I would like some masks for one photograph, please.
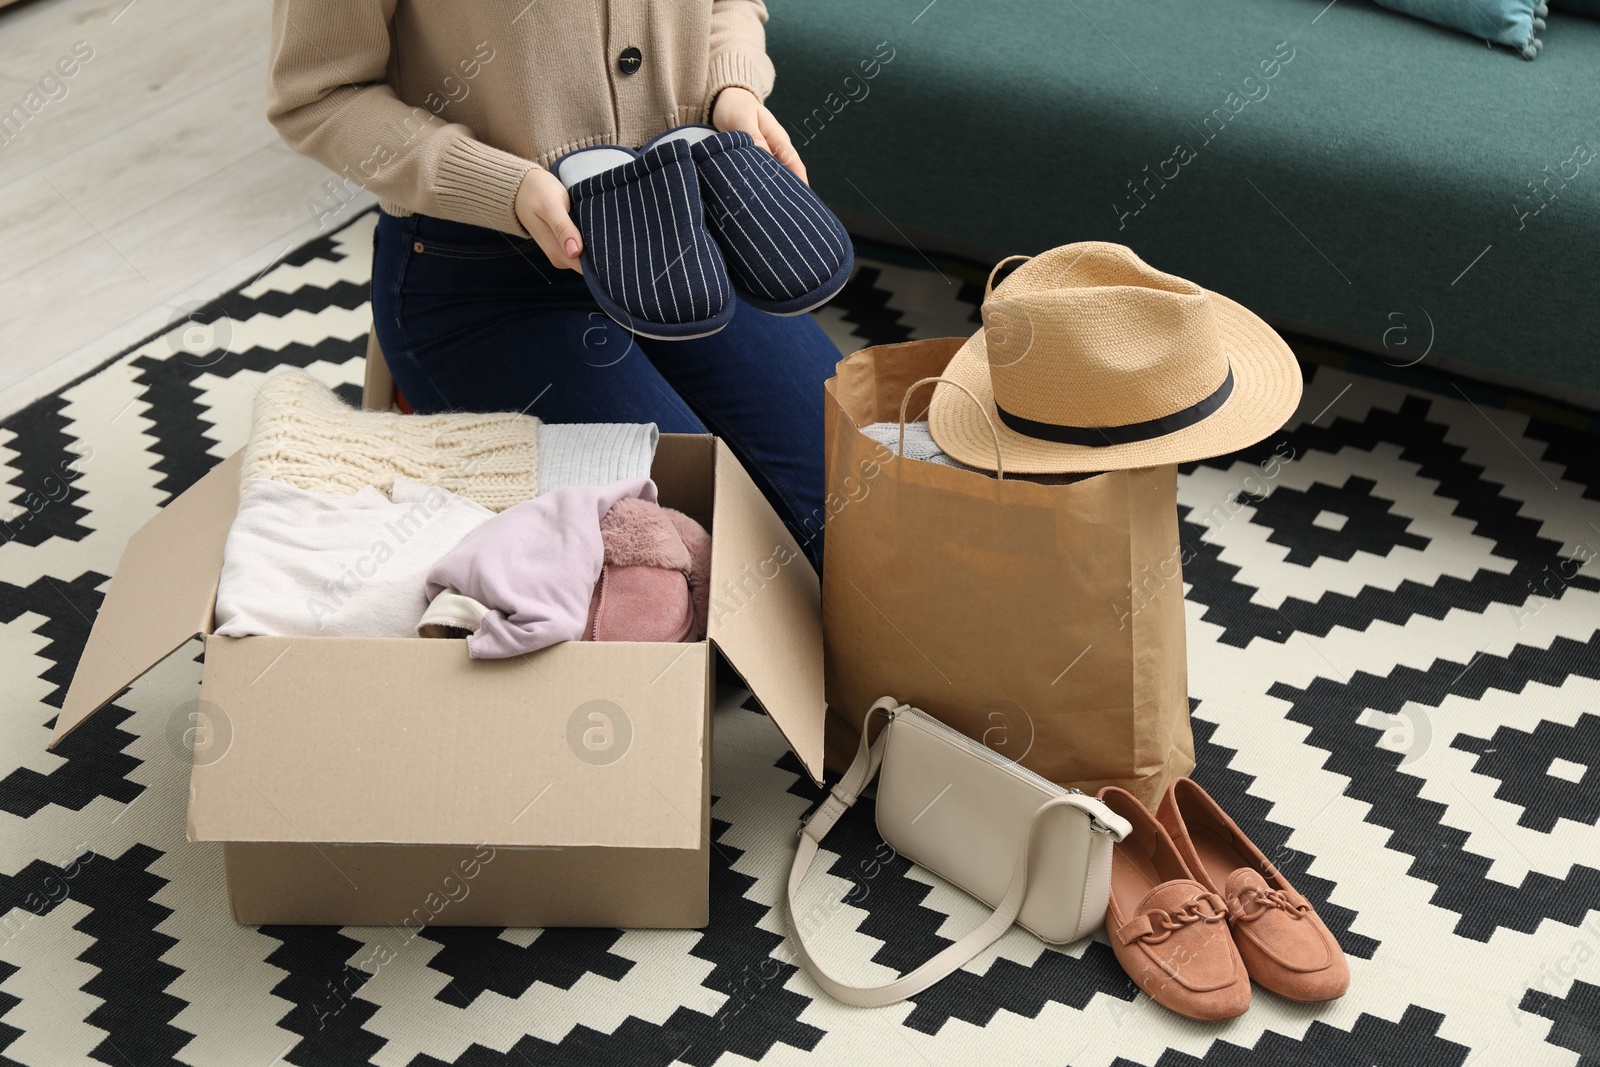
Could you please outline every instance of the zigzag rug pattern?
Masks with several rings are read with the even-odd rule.
[[[1259,991],[1249,1014],[1218,1027],[1190,1023],[1149,1002],[1122,974],[1102,936],[1057,949],[1016,928],[952,978],[901,1006],[866,1013],[831,1003],[793,963],[779,906],[796,820],[821,798],[771,725],[742,691],[721,696],[715,718],[712,925],[695,931],[429,929],[405,939],[389,928],[238,927],[227,911],[218,849],[183,840],[188,767],[183,731],[197,699],[199,642],[169,657],[51,754],[44,744],[122,545],[156,510],[242,444],[254,390],[274,367],[302,366],[353,398],[362,376],[373,221],[370,212],[298,250],[257,279],[0,426],[0,1064],[437,1064],[1007,1062],[1139,1067],[1241,1064],[1600,1065],[1600,565],[1600,449],[1589,431],[1319,364],[1308,368],[1303,414],[1259,447],[1182,468],[1179,480],[1198,778],[1316,904],[1352,960],[1352,992],[1329,1006],[1298,1006]],[[841,901],[820,932],[820,951],[858,981],[882,980],[945,946],[983,917],[977,903],[897,856],[875,863],[879,842],[865,804],[833,833],[816,891]],[[848,288],[816,317],[841,348],[972,331],[982,290],[969,273],[864,253]]]

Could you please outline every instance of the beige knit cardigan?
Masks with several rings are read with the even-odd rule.
[[[528,236],[513,212],[516,192],[526,172],[576,148],[613,143],[636,147],[671,126],[706,121],[714,98],[726,86],[743,86],[765,100],[774,79],[764,40],[765,7],[762,0],[273,0],[268,117],[289,146],[334,170],[348,187],[369,189],[391,215],[420,213]]]

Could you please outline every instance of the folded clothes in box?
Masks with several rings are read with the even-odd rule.
[[[216,608],[217,634],[228,636],[463,636],[474,657],[495,658],[523,654],[563,640],[698,640],[704,633],[703,610],[697,625],[690,605],[688,549],[670,522],[664,528],[676,542],[682,566],[608,560],[602,528],[613,503],[635,497],[654,503],[656,489],[649,476],[659,436],[654,424],[548,424],[518,413],[413,415],[352,409],[325,385],[302,371],[270,376],[260,390],[244,458],[240,507],[226,546]],[[634,524],[618,520],[609,538],[615,543]]]
[[[243,451],[242,484],[262,477],[320,493],[355,493],[370,485],[388,494],[396,477],[439,486],[498,512],[542,493],[573,485],[595,485],[648,476],[659,435],[655,424],[607,423],[550,424],[519,412],[418,415],[353,409],[324,384],[304,371],[286,371],[269,376],[258,391],[249,439]]]

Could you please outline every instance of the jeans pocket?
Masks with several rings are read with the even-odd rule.
[[[513,239],[508,236],[504,247],[498,249],[455,246],[433,241],[413,240],[412,251],[418,254],[468,260],[493,260],[532,254],[543,255],[535,239]]]
[[[544,256],[535,239],[519,237],[494,229],[427,216],[414,215],[411,230],[411,249],[415,254],[465,260],[494,260],[517,256]]]

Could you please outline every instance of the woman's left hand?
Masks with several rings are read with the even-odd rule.
[[[773,114],[754,93],[742,87],[730,86],[719,93],[713,106],[712,123],[719,131],[741,130],[749,134],[757,146],[766,150],[780,163],[790,170],[803,182],[807,181],[807,172],[785,129]]]

